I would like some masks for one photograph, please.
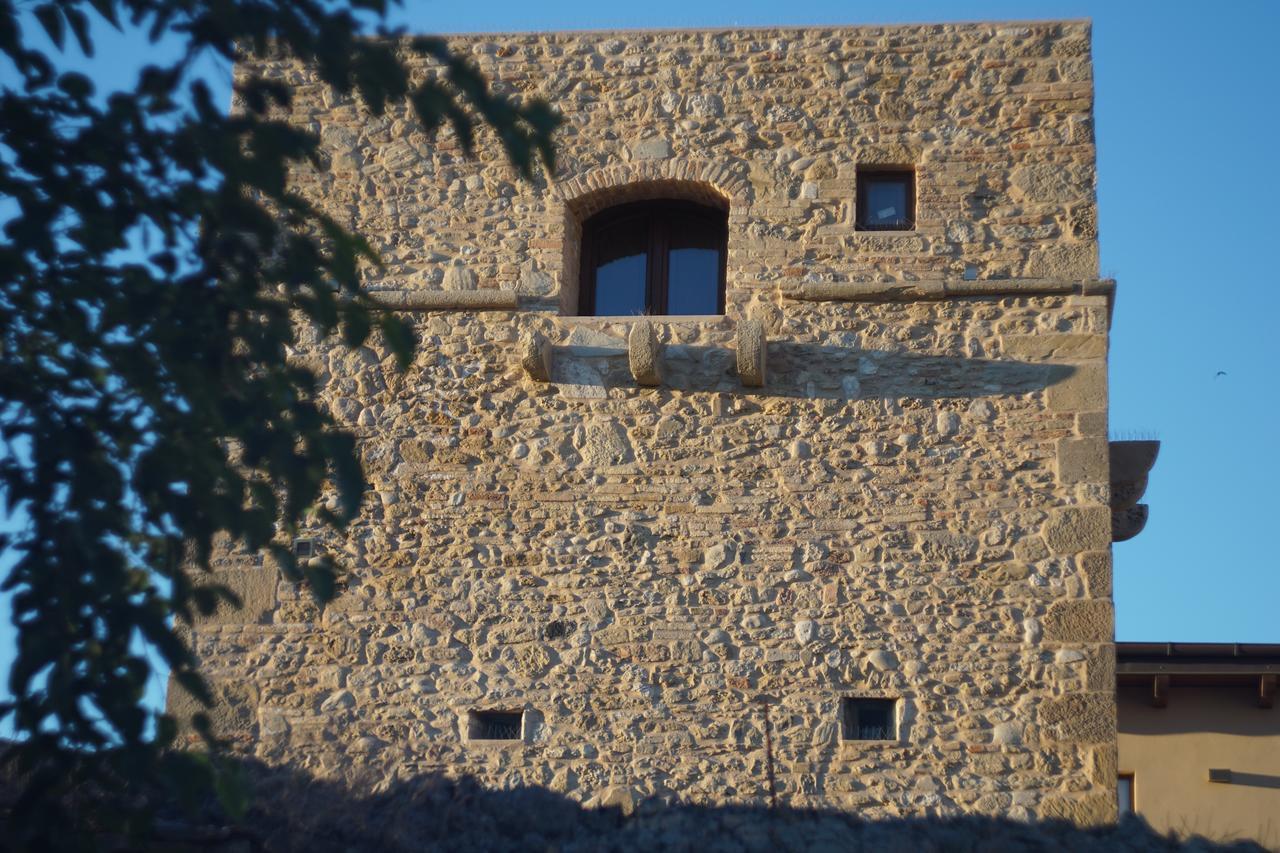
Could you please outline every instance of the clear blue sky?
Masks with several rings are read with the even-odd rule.
[[[1269,446],[1280,419],[1280,278],[1264,250],[1280,237],[1278,141],[1280,134],[1280,78],[1273,41],[1280,28],[1280,2],[1191,3],[1180,0],[1161,2],[994,2],[866,2],[807,0],[768,3],[650,0],[637,6],[591,2],[413,3],[393,18],[415,32],[499,31],[553,29],[887,23],[1050,18],[1093,19],[1102,274],[1117,279],[1119,290],[1111,352],[1112,437],[1157,437],[1163,445],[1145,500],[1151,505],[1151,519],[1141,536],[1115,547],[1116,632],[1120,640],[1280,642],[1280,558],[1268,532],[1280,509],[1273,487],[1280,478],[1280,456]],[[124,82],[157,54],[137,37],[104,39],[92,68],[100,87]],[[0,666],[6,673],[12,656],[13,630],[0,627]],[[209,80],[224,93],[229,92],[229,73],[210,65]],[[8,626],[7,602],[0,600],[0,624]],[[160,702],[162,686],[157,678],[151,697]]]

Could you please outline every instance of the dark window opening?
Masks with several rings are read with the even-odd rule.
[[[842,702],[842,731],[844,740],[897,740],[896,699],[884,699],[845,698]]]
[[[1126,815],[1134,813],[1134,776],[1130,773],[1118,775],[1117,786],[1118,808],[1118,816],[1122,818]]]
[[[914,172],[907,170],[869,170],[858,170],[856,177],[856,229],[861,230],[912,230],[915,225],[915,187]]]
[[[468,737],[472,740],[521,740],[523,711],[490,711],[473,711],[469,713]]]
[[[726,252],[728,229],[726,210],[691,202],[666,200],[639,202],[615,206],[592,217],[583,224],[581,251],[580,314],[588,316],[667,315],[721,314],[724,310]]]

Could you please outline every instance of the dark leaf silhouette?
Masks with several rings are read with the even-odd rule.
[[[228,116],[193,70],[195,59],[212,55],[227,64],[243,54],[292,55],[315,66],[324,82],[377,112],[406,101],[428,131],[450,126],[468,152],[480,127],[490,127],[522,176],[551,165],[555,113],[541,101],[514,102],[493,94],[475,68],[436,39],[363,38],[386,5],[251,0],[54,0],[20,10],[15,0],[0,0],[0,50],[12,69],[0,83],[0,255],[0,497],[6,516],[21,523],[0,542],[15,561],[2,586],[12,597],[18,649],[1,715],[20,736],[6,756],[33,774],[12,828],[14,843],[51,826],[69,827],[68,792],[92,790],[105,767],[117,778],[148,779],[169,772],[174,793],[213,787],[229,812],[244,811],[245,791],[217,762],[159,761],[187,724],[217,748],[207,719],[176,721],[147,711],[141,701],[155,653],[189,694],[210,701],[178,621],[239,603],[206,573],[217,537],[247,549],[265,549],[288,580],[307,583],[321,603],[331,597],[342,568],[323,558],[297,562],[288,544],[305,518],[342,527],[358,514],[366,486],[352,439],[312,397],[316,377],[286,359],[301,324],[354,347],[378,335],[403,369],[414,345],[406,324],[384,312],[361,289],[362,276],[379,262],[369,245],[287,189],[291,165],[319,161],[318,139],[274,118],[291,100],[282,84],[248,75],[236,79],[237,108]],[[87,75],[59,72],[61,50],[92,53],[95,26],[134,30],[141,40],[180,42],[179,59],[143,68],[132,90],[99,93]],[[430,83],[411,80],[402,51],[428,56],[440,72]],[[116,811],[92,815],[96,828],[137,829],[144,817]],[[55,50],[35,47],[46,34]]]

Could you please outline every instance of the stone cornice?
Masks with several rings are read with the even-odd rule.
[[[514,291],[491,289],[477,290],[441,291],[380,291],[369,294],[375,301],[385,308],[396,311],[415,312],[444,311],[514,311],[520,309],[519,294]]]
[[[782,293],[787,298],[800,301],[899,302],[934,301],[951,298],[981,296],[1022,297],[1056,295],[1104,295],[1109,303],[1114,299],[1115,285],[1114,280],[1022,279],[960,280],[962,279],[906,282],[854,282],[838,283],[808,282],[782,286]]]

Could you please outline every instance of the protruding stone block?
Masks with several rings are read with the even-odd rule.
[[[761,387],[765,386],[767,353],[767,341],[763,324],[759,319],[744,319],[737,324],[736,359],[738,372],[743,385],[749,387]]]
[[[1143,530],[1147,522],[1149,514],[1149,506],[1145,504],[1136,504],[1125,509],[1111,511],[1112,542],[1122,542],[1133,538]]]
[[[1112,537],[1111,512],[1109,507],[1099,506],[1061,508],[1053,512],[1044,528],[1044,537],[1051,550],[1060,554],[1071,554],[1086,551],[1107,550]]]
[[[645,386],[656,386],[662,383],[662,347],[657,338],[656,331],[651,323],[646,320],[635,323],[632,327],[628,336],[628,354],[631,373],[638,384]]]
[[[532,379],[539,382],[549,382],[551,375],[551,347],[545,336],[535,330],[527,329],[522,331],[519,340],[519,348],[521,365],[526,374]]]
[[[1148,505],[1136,503],[1145,493],[1149,473],[1155,462],[1161,444],[1157,441],[1119,441],[1110,443],[1109,456],[1113,542],[1121,542],[1133,538],[1145,527],[1148,515]]]
[[[1159,453],[1160,442],[1153,440],[1137,440],[1133,441],[1114,441],[1109,443],[1109,463],[1112,483],[1123,481],[1144,479],[1152,469]]]
[[[1137,479],[1111,483],[1111,507],[1114,513],[1129,509],[1135,505],[1145,493],[1148,483],[1148,478],[1144,476]]]
[[[477,287],[477,279],[475,273],[467,267],[460,261],[456,261],[446,269],[443,279],[443,289],[447,291],[475,291]]]

